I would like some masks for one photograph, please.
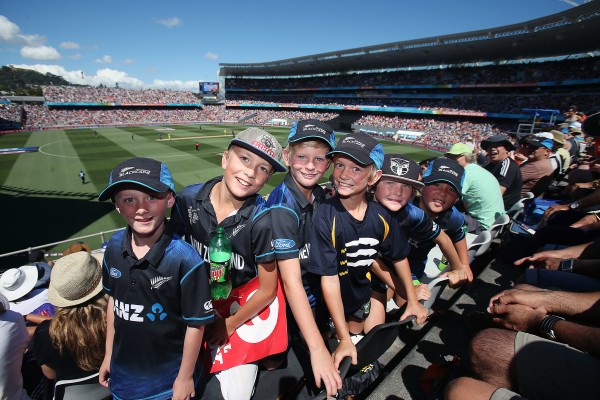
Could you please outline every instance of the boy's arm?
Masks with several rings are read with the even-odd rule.
[[[457,269],[463,268],[463,262],[459,256],[457,251],[449,236],[442,230],[438,236],[433,240],[439,247],[443,255],[446,259],[451,267],[452,270]],[[468,251],[467,253],[467,261],[468,261]],[[467,262],[467,267],[469,263]]]
[[[182,359],[178,375],[177,376],[173,385],[173,400],[177,400],[181,399],[185,400],[196,395],[195,394],[194,373],[197,360],[201,347],[204,330],[204,326],[194,327],[196,326],[188,326],[185,334]]]
[[[111,361],[114,337],[114,300],[112,296],[109,297],[106,314],[107,316],[107,326],[105,346],[105,356],[103,361],[99,370],[99,383],[104,386],[108,388],[110,373],[110,365]]]
[[[311,360],[311,364],[317,387],[321,387],[320,383],[321,379],[325,385],[328,396],[336,396],[337,390],[341,389],[342,381],[339,373],[333,363],[332,358],[325,344],[316,324],[306,293],[302,284],[301,269],[298,257],[293,259],[278,260],[279,270],[283,283],[286,297],[292,311],[293,315],[306,342],[309,350]]]
[[[401,281],[402,286],[406,296],[407,305],[404,313],[399,320],[403,320],[414,314],[417,324],[424,324],[428,315],[428,310],[420,303],[419,303],[413,282],[410,266],[407,259],[394,262],[394,268]],[[402,295],[402,291],[397,293]]]
[[[448,272],[446,276],[448,276],[449,280],[450,286],[453,287],[460,285],[466,282],[471,283],[473,280],[473,274],[469,264],[469,260],[467,247],[466,242],[466,237],[453,244],[461,263],[456,265],[451,265],[451,271]]]
[[[350,335],[344,313],[344,309],[341,294],[339,279],[337,275],[325,275],[321,277],[321,284],[324,299],[334,324],[339,342],[338,346],[333,354],[335,368],[338,369],[340,362],[347,356],[351,356],[353,365],[357,365],[357,353],[355,345],[351,341]]]

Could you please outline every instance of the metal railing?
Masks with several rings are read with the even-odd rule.
[[[103,244],[106,240],[105,235],[124,229],[125,228],[118,228],[112,230],[106,231],[102,231],[97,233],[91,234],[56,242],[46,244],[27,248],[11,252],[10,253],[0,254],[0,258],[5,257],[16,255],[23,253],[28,253],[34,250],[41,249],[47,249],[61,244],[80,241],[87,238],[100,236],[101,242]]]

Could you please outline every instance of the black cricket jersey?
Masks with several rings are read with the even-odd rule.
[[[103,266],[103,288],[114,299],[114,309],[107,312],[114,312],[114,324],[115,332],[110,370],[110,389],[115,399],[167,399],[172,397],[172,387],[181,365],[185,333],[188,326],[196,327],[212,323],[214,318],[209,286],[209,273],[206,265],[195,249],[167,228],[160,238],[143,258],[138,260],[134,254],[131,245],[131,231],[129,227],[112,235],[105,251]]]
[[[453,243],[460,241],[465,237],[465,233],[463,227],[465,223],[464,216],[454,206],[431,220],[441,228],[450,238]],[[413,276],[413,279],[419,279],[423,276],[429,252],[437,245],[432,239],[424,240],[415,240],[418,238],[414,237],[409,241],[411,249],[408,258]],[[419,199],[415,197],[413,207],[419,210],[418,205]]]
[[[191,185],[183,189],[176,197],[175,205],[171,214],[170,225],[174,231],[184,236],[185,240],[193,245],[205,261],[209,263],[209,256],[208,251],[210,240],[214,236],[216,227],[223,227],[232,245],[231,276],[233,288],[239,287],[258,275],[257,264],[274,261],[275,257],[272,242],[271,223],[266,213],[267,208],[265,200],[258,194],[249,197],[235,214],[227,217],[217,225],[216,213],[210,200],[210,192],[217,183],[222,180],[222,175],[205,183]]]
[[[509,210],[512,206],[520,200],[521,196],[521,191],[523,183],[521,170],[516,161],[509,157],[499,162],[491,162],[485,166],[485,169],[492,173],[496,178],[501,186],[507,188],[503,195],[503,197],[505,210]]]
[[[325,201],[325,193],[321,186],[317,185],[313,190],[313,203],[307,201],[289,172],[280,184],[272,191],[267,200],[272,227],[274,251],[277,260],[283,260],[295,258],[299,258],[300,262],[302,281],[311,307],[315,307],[320,289],[318,276],[307,272],[310,253],[309,234],[312,228],[314,214],[319,205]]]
[[[352,314],[363,305],[369,301],[371,293],[370,268],[378,253],[388,260],[395,262],[406,258],[410,250],[406,237],[393,218],[387,210],[379,204],[373,201],[368,201],[366,211],[362,221],[356,220],[343,206],[338,197],[334,196],[323,203],[316,212],[310,239],[311,252],[314,256],[309,259],[308,271],[321,276],[328,276],[339,275],[344,311],[346,315]]]

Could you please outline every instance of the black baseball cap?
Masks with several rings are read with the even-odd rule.
[[[457,161],[442,157],[443,158],[438,158],[432,161],[423,175],[423,181],[425,185],[428,185],[437,182],[443,182],[452,185],[458,193],[460,198],[462,198],[462,188],[465,176],[465,170]]]
[[[503,135],[495,135],[485,139],[481,143],[481,148],[487,151],[490,146],[497,144],[505,147],[507,151],[511,151],[516,150],[514,146],[510,141],[508,137]]]
[[[308,119],[306,120],[301,120],[293,123],[288,138],[288,143],[294,143],[302,140],[313,139],[324,141],[332,150],[335,146],[335,133],[331,126],[321,121],[313,119]]]
[[[382,168],[384,156],[384,150],[382,145],[375,139],[366,133],[357,132],[355,133],[349,134],[340,139],[335,149],[326,154],[328,157],[332,157],[336,154],[342,154],[350,157],[355,160],[358,164],[365,166],[373,164],[379,169]]]
[[[581,128],[582,132],[589,136],[593,136],[595,137],[600,136],[600,112],[591,115],[586,118],[583,122]]]
[[[421,169],[417,163],[401,154],[385,154],[382,168],[382,177],[388,178],[400,182],[407,184],[414,188],[419,190],[423,188],[424,184],[418,180]]]
[[[175,192],[174,182],[170,171],[166,164],[150,158],[137,157],[126,160],[113,169],[110,175],[108,186],[99,194],[99,200],[104,201],[111,197],[117,186],[126,183],[131,183],[139,185],[158,193],[163,193],[169,190]]]

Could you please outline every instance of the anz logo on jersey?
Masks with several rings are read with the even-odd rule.
[[[144,317],[151,321],[163,321],[168,315],[161,304],[156,303],[151,306],[150,312],[143,314],[145,308],[143,305],[133,304],[128,304],[115,299],[114,302],[114,313],[116,317],[132,322],[143,322],[145,321]]]

